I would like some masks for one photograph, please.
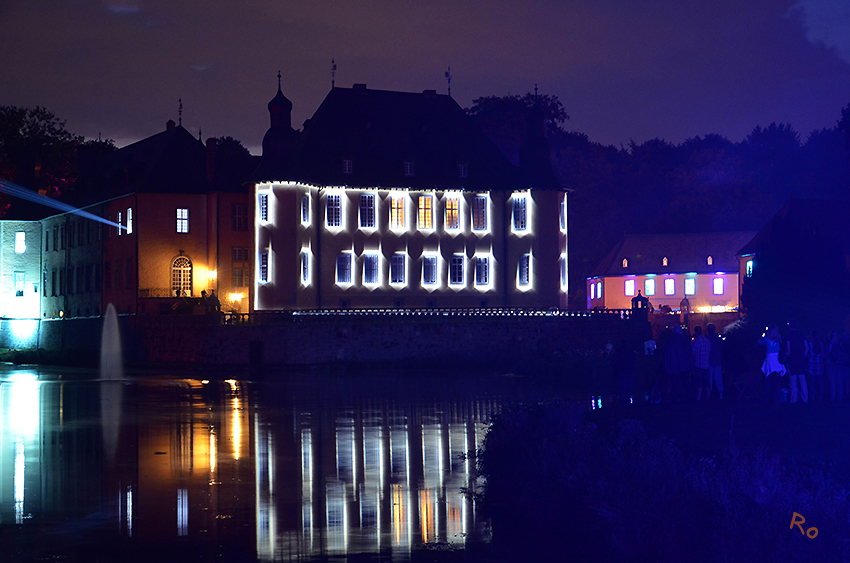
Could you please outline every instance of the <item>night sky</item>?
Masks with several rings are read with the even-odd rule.
[[[465,108],[478,96],[524,94],[539,84],[541,93],[558,95],[571,117],[565,128],[585,133],[594,141],[617,144],[660,137],[676,143],[693,136],[716,132],[738,142],[756,125],[788,122],[805,137],[814,129],[833,126],[850,97],[850,7],[845,0],[486,0],[231,1],[213,0],[146,1],[142,0],[0,0],[0,104],[47,107],[66,121],[70,131],[92,138],[100,133],[120,146],[163,130],[166,119],[177,119],[178,98],[183,98],[183,125],[195,135],[236,137],[257,154],[268,123],[266,104],[276,92],[276,72],[281,69],[283,91],[293,101],[293,126],[298,127],[313,113],[330,88],[331,58],[337,61],[336,85],[346,87],[362,82],[375,89],[446,92],[445,70],[452,67],[452,95]]]

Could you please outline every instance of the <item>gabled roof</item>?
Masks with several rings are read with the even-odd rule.
[[[207,190],[205,152],[204,144],[178,125],[115,151],[110,157],[110,197],[135,192],[178,193],[203,193]]]
[[[342,185],[369,187],[406,187],[448,189],[508,189],[514,186],[516,171],[507,159],[451,97],[430,91],[411,93],[367,89],[364,85],[356,85],[352,88],[333,88],[303,130],[300,154],[302,180],[323,185]],[[342,160],[352,160],[352,174],[343,173]],[[405,166],[408,162],[413,164],[413,175],[405,175]],[[460,165],[465,165],[466,177],[459,175]]]
[[[840,200],[790,199],[750,241],[740,247],[736,254],[741,257],[760,253],[767,245],[782,243],[777,240],[777,231],[782,231],[782,236],[793,236],[799,239],[831,244],[837,250],[846,254],[850,252],[850,229],[847,224],[850,219],[850,201]]]
[[[590,277],[675,273],[692,273],[737,272],[739,267],[736,252],[756,235],[755,231],[736,232],[626,235],[605,258],[593,272]],[[628,266],[623,268],[623,258],[627,260]],[[663,260],[666,256],[668,266],[663,266]],[[712,264],[707,264],[709,255],[712,257]]]

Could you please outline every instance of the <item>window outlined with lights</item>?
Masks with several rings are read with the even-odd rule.
[[[301,282],[302,286],[310,286],[310,250],[307,248],[302,248],[301,255]]]
[[[460,198],[456,195],[450,195],[445,197],[445,221],[444,226],[446,230],[458,230],[460,227]]]
[[[471,213],[472,217],[472,230],[477,232],[488,231],[488,197],[485,195],[474,195],[472,201],[472,209]]]
[[[519,194],[514,194],[512,198],[512,231],[516,233],[523,233],[528,231],[528,195],[524,193]]]
[[[437,286],[439,278],[438,266],[439,262],[437,253],[423,254],[423,259],[422,282],[423,286]]]
[[[390,284],[393,286],[404,286],[407,282],[407,274],[406,270],[407,266],[407,256],[403,253],[394,253],[391,258],[390,267]]]
[[[359,225],[361,229],[376,229],[376,195],[373,193],[360,193],[359,210]]]
[[[269,250],[266,249],[259,252],[258,267],[258,281],[264,284],[269,282],[270,278],[270,271]]]
[[[364,285],[373,286],[380,284],[380,255],[376,252],[368,252],[363,254],[363,275],[362,280]]]
[[[396,194],[390,196],[391,203],[390,214],[390,228],[394,230],[406,230],[405,203],[405,195]]]
[[[418,195],[418,221],[417,225],[419,230],[433,230],[434,226],[433,221],[433,203],[434,199],[432,195]]]
[[[303,226],[309,226],[311,223],[311,206],[310,202],[311,198],[309,193],[303,193],[301,199],[301,222]]]
[[[464,284],[464,279],[465,257],[463,254],[455,254],[450,257],[449,272],[449,285],[457,287],[462,287]]]
[[[269,193],[259,193],[257,205],[258,205],[258,217],[261,222],[269,222]]]
[[[491,262],[491,258],[490,254],[476,254],[475,258],[475,287],[480,290],[488,290],[492,288]]]
[[[530,288],[532,277],[532,257],[531,253],[524,253],[519,256],[517,278],[517,288],[523,290]],[[593,287],[591,283],[591,288],[593,291]]]
[[[342,286],[350,286],[353,282],[352,267],[353,253],[349,251],[339,253],[336,262],[336,284]]]
[[[326,196],[326,226],[329,228],[342,228],[342,194],[337,192],[338,193],[328,193]]]

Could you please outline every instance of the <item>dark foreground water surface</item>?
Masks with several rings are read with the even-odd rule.
[[[506,375],[463,376],[435,373],[371,375],[367,373],[330,374],[296,373],[266,374],[260,382],[234,375],[234,379],[131,374],[123,381],[99,381],[97,373],[66,369],[0,366],[0,560],[89,561],[129,560],[166,561],[246,560],[277,561],[341,560],[354,555],[403,562],[424,545],[461,548],[488,540],[487,526],[471,494],[481,487],[475,476],[475,450],[481,446],[492,414],[509,402],[532,400],[539,391],[529,382]]]

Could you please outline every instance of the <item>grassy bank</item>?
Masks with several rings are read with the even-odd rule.
[[[495,420],[479,461],[488,483],[482,504],[492,520],[495,551],[533,560],[663,562],[694,561],[850,561],[850,506],[847,502],[847,462],[850,441],[844,437],[850,407],[842,405],[782,405],[774,407],[734,402],[643,406],[592,412],[586,417],[565,405],[553,404],[507,410]],[[789,527],[794,511],[807,519],[802,529],[818,528],[814,540]]]

